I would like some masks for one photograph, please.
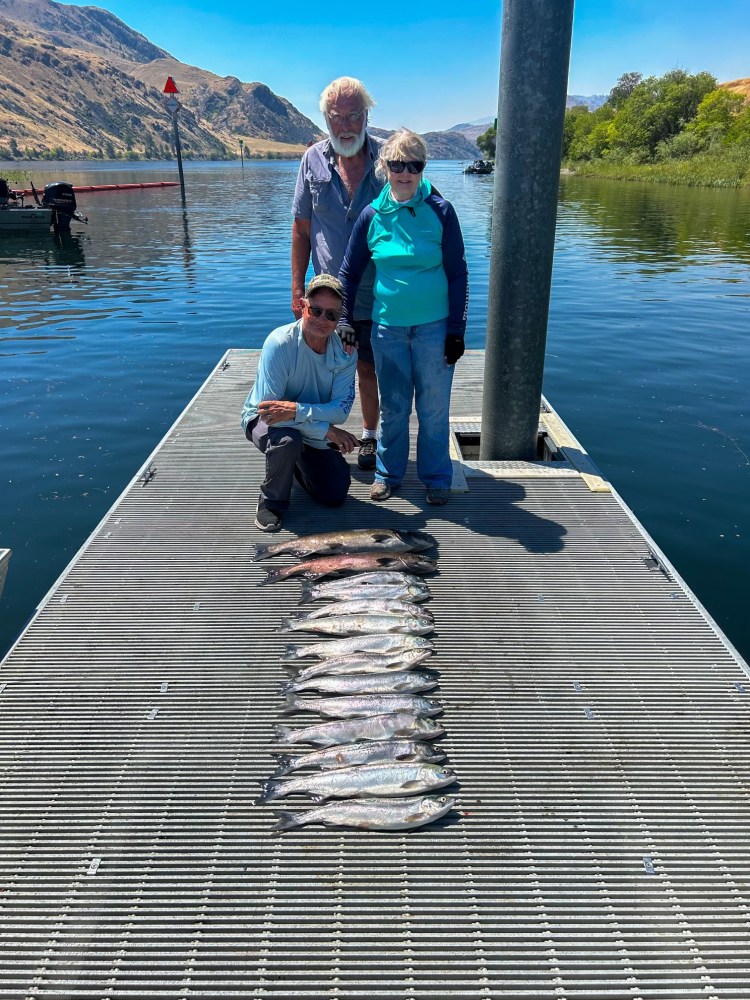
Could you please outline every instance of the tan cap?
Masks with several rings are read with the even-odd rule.
[[[308,284],[305,291],[305,295],[309,297],[310,294],[323,289],[327,289],[331,291],[339,297],[343,301],[344,296],[342,282],[336,277],[326,273],[322,273],[312,278]]]

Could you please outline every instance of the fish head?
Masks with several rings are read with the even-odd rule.
[[[429,648],[425,649],[414,649],[405,651],[400,658],[402,663],[407,666],[413,666],[423,662],[432,655],[432,650]]]
[[[417,573],[431,573],[437,571],[437,561],[419,553],[408,553],[401,557],[401,559],[408,569]]]
[[[442,795],[440,796],[427,796],[422,799],[421,806],[423,812],[432,815],[436,819],[445,814],[455,805],[456,801],[455,797]]]
[[[426,718],[418,720],[418,731],[428,738],[435,738],[445,734],[445,728],[441,723],[432,718]]]
[[[400,533],[403,540],[410,545],[413,552],[424,551],[437,545],[436,540],[430,535],[426,533],[417,531],[405,531]]]
[[[429,763],[425,763],[421,768],[422,773],[426,776],[433,777],[440,780],[452,780],[456,778],[456,772],[451,768],[441,764]]]

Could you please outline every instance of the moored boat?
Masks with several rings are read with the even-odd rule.
[[[466,174],[488,174],[492,173],[494,165],[491,160],[483,160],[476,160],[466,166],[463,172]]]
[[[89,220],[78,211],[73,187],[68,182],[60,181],[50,183],[45,186],[41,199],[32,183],[32,191],[36,204],[27,206],[24,202],[24,194],[12,190],[5,178],[0,178],[0,233],[41,232],[69,230],[72,219],[85,224]]]

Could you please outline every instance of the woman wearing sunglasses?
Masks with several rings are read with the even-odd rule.
[[[414,400],[419,424],[417,443],[417,475],[427,489],[427,502],[438,505],[447,503],[452,479],[452,465],[449,453],[449,407],[454,363],[463,355],[468,295],[468,279],[463,240],[455,209],[432,186],[423,173],[427,158],[426,144],[418,134],[402,128],[387,140],[381,150],[377,171],[387,182],[380,196],[363,210],[355,224],[340,274],[344,289],[343,324],[348,324],[357,289],[369,260],[375,264],[372,345],[380,390],[381,426],[375,478],[370,495],[374,501],[387,501],[405,476],[409,450],[409,418]]]

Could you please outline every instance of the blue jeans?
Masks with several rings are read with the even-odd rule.
[[[449,406],[454,367],[446,364],[444,354],[447,319],[434,322],[406,327],[388,327],[373,323],[372,346],[380,391],[381,413],[381,429],[377,454],[376,478],[396,488],[405,475],[409,451],[409,419],[414,399],[419,424],[417,442],[417,475],[427,488],[450,488],[452,480],[452,464],[449,452]]]

